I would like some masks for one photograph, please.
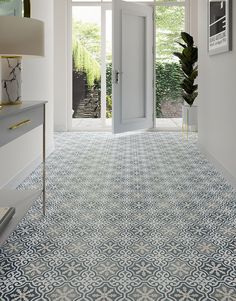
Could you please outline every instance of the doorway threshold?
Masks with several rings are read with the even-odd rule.
[[[87,132],[112,132],[112,120],[111,118],[104,120],[103,120],[99,118],[74,118],[72,121],[72,130],[70,131]],[[157,118],[156,121],[156,128],[152,129],[152,131],[182,131],[182,118]]]
[[[182,118],[157,118],[156,121],[156,129],[155,127],[154,131],[182,131]]]
[[[72,121],[72,131],[91,132],[111,132],[112,130],[112,119],[110,118],[105,120],[100,118],[73,118]]]

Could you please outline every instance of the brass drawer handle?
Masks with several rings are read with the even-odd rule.
[[[21,127],[31,122],[31,120],[29,119],[22,121],[9,127],[9,130],[13,130]]]

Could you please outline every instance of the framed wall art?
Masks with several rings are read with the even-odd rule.
[[[208,45],[209,55],[213,55],[225,52],[232,50],[232,0],[208,0]]]

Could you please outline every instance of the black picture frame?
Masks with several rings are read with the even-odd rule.
[[[227,52],[232,50],[232,0],[208,0],[208,47],[209,55],[214,55]]]

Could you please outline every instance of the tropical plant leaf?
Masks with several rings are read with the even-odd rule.
[[[174,52],[173,55],[177,57],[181,60],[183,59],[183,54],[178,52]]]
[[[197,92],[192,94],[188,94],[184,92],[183,92],[182,96],[183,98],[186,102],[187,103],[191,106],[193,105],[194,101],[195,100],[197,96]]]
[[[187,45],[188,47],[192,47],[194,44],[193,37],[186,32],[181,32],[181,36],[184,41]]]
[[[193,63],[194,65],[198,60],[198,49],[195,47],[193,47],[192,50],[191,61],[192,59]]]
[[[193,72],[193,68],[191,64],[187,63],[182,63],[181,66],[182,64],[182,69],[186,76],[187,74],[188,77],[191,76],[192,72]]]
[[[193,51],[191,47],[187,47],[183,50],[183,54],[188,61],[191,62],[192,61]]]
[[[192,87],[188,85],[187,86],[184,82],[180,84],[182,85],[181,86],[184,91],[188,94],[191,95],[194,91],[193,87]]]
[[[197,98],[198,94],[198,92],[194,92],[192,95],[193,100],[195,100]]]
[[[192,87],[194,83],[194,80],[190,79],[192,78],[186,77],[183,81],[184,84],[188,86]]]
[[[185,48],[188,47],[184,44],[180,42],[177,42],[181,47]]]
[[[198,70],[193,70],[193,71],[189,77],[190,79],[194,81],[197,77],[198,75]]]
[[[197,88],[198,90],[198,85],[195,85],[194,83],[198,75],[198,68],[199,67],[195,66],[198,60],[198,48],[194,45],[194,41],[192,36],[185,32],[181,32],[181,36],[186,45],[182,43],[178,42],[179,45],[183,47],[182,53],[176,52],[173,54],[178,57],[184,74],[184,78],[181,84],[180,85],[183,90],[182,95],[183,99],[191,106],[198,95]]]

